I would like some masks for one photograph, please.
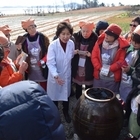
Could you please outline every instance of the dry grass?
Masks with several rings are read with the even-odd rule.
[[[110,23],[115,23],[121,26],[122,30],[123,30],[122,34],[124,34],[129,31],[129,27],[131,27],[129,25],[131,21],[134,17],[135,16],[129,16],[127,12],[125,12],[121,14],[116,16],[110,17],[106,20]]]

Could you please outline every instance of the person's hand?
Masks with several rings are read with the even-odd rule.
[[[124,65],[120,68],[122,68],[122,71],[127,73],[130,69],[130,65],[126,66]]]
[[[64,79],[63,81],[60,77],[56,76],[58,77],[55,77],[55,79],[57,83],[57,84],[62,86],[64,83]]]
[[[27,62],[23,61],[19,68],[19,73],[24,74],[25,71],[27,70],[28,66]]]
[[[77,48],[75,51],[74,49],[74,54],[78,54],[79,50]]]
[[[19,56],[18,54],[18,58],[17,56],[15,63],[16,61],[16,65],[19,65],[19,62],[22,57],[21,53]]]
[[[87,52],[86,56],[89,57],[91,57],[91,53],[87,51]]]
[[[17,50],[20,51],[22,48],[22,46],[20,42],[18,45],[16,45]]]

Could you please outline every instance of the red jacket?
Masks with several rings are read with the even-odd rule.
[[[110,66],[110,71],[114,73],[114,77],[116,82],[119,82],[121,79],[121,74],[122,70],[121,69],[121,65],[119,64],[122,64],[125,58],[126,52],[126,48],[130,47],[129,46],[129,44],[127,40],[122,37],[120,37],[118,38],[119,44],[119,49],[118,49],[113,61],[113,62]],[[98,39],[92,51],[91,58],[92,63],[94,67],[94,70],[93,75],[95,79],[99,79],[99,75],[101,67],[102,67],[101,52],[100,53],[101,47],[99,46],[101,46],[105,37],[105,33],[103,33]]]

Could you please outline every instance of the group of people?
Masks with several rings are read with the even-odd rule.
[[[58,108],[58,101],[63,101],[63,112],[66,122],[70,124],[71,120],[69,113],[69,99],[71,92],[71,84],[75,83],[75,90],[76,98],[79,99],[82,94],[83,85],[85,85],[85,89],[96,87],[108,88],[116,94],[120,94],[120,98],[126,106],[126,116],[130,119],[129,124],[132,135],[136,138],[138,138],[140,133],[140,126],[139,122],[140,110],[140,97],[138,85],[139,85],[140,72],[140,68],[139,64],[140,60],[140,17],[135,17],[130,24],[131,31],[126,35],[121,37],[122,30],[120,26],[114,23],[110,24],[105,21],[99,21],[96,25],[92,22],[84,21],[79,21],[79,31],[75,33],[69,20],[60,21],[56,28],[56,35],[53,41],[50,42],[47,36],[37,31],[37,26],[34,19],[31,18],[21,22],[21,26],[26,32],[23,36],[26,38],[24,42],[15,45],[10,40],[10,32],[11,30],[8,25],[0,27],[0,86],[3,87],[24,80],[31,80],[42,86],[56,106]],[[27,53],[27,58],[20,63],[19,62],[22,58],[22,52]],[[132,130],[131,124],[133,123],[134,128]],[[133,120],[135,120],[135,125],[133,121]]]

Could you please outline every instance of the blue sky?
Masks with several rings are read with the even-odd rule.
[[[62,1],[65,3],[73,2],[77,1],[75,2],[82,4],[83,2],[83,0],[21,0],[23,1],[17,0],[3,0],[0,5],[1,6],[35,6],[39,5],[37,6],[42,5],[54,5],[58,4],[62,5]],[[115,3],[113,4],[118,5],[119,1],[120,2],[123,4],[127,5],[131,4],[132,5],[136,4],[140,4],[139,0],[130,0],[132,1],[128,0],[98,0],[99,3],[104,2],[106,4],[110,4]]]

